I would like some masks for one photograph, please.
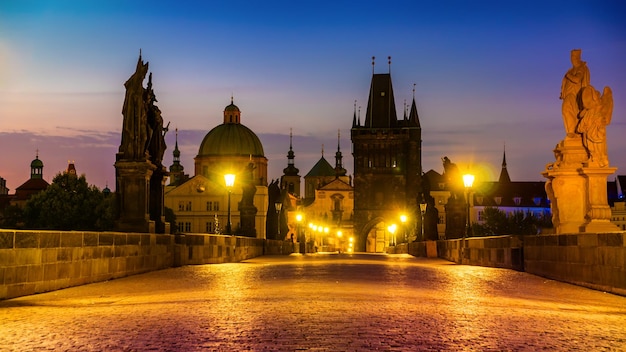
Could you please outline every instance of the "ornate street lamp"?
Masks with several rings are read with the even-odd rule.
[[[301,233],[301,224],[303,219],[303,215],[300,213],[296,214],[297,230],[296,228],[297,233],[296,235],[297,239],[300,244],[299,252],[305,254],[306,252],[305,239],[305,235]]]
[[[277,215],[277,235],[278,233],[277,239],[280,240],[281,240],[280,233],[280,218],[282,206],[283,204],[280,202],[274,202]]]
[[[427,203],[423,202],[419,204],[421,216],[421,233],[422,241],[425,241],[425,237],[424,228],[425,230],[424,221],[425,215],[427,208]]]
[[[470,193],[475,177],[474,175],[470,174],[464,174],[463,177],[464,186],[466,190],[467,213],[467,226],[466,231],[464,234],[464,239],[466,236],[470,238],[471,232],[470,208]]]
[[[226,234],[230,235],[232,234],[231,221],[231,195],[235,180],[235,174],[225,174],[224,176],[226,187],[228,191],[228,196],[227,215]]]

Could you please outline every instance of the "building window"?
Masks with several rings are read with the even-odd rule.
[[[185,231],[187,232],[191,232],[191,222],[185,222]]]
[[[179,201],[179,203],[178,210],[180,211],[184,211],[185,209],[185,202],[183,201]]]
[[[191,211],[192,209],[192,203],[193,202],[189,201],[185,204],[185,211]]]
[[[478,212],[478,221],[482,221],[484,220],[483,217],[483,211],[481,210],[479,211]]]
[[[211,211],[213,207],[213,203],[211,201],[207,201],[209,202],[206,202],[206,211]],[[207,231],[208,233],[208,230]]]

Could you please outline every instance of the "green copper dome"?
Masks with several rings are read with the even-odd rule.
[[[43,163],[40,159],[36,158],[31,163],[31,168],[43,168]]]
[[[217,126],[207,133],[200,146],[198,156],[264,156],[264,152],[263,147],[258,137],[247,127],[238,123],[226,123]]]

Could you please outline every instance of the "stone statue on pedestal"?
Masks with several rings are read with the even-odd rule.
[[[160,109],[153,103],[157,102],[152,86],[152,74],[150,74],[147,89],[142,86],[148,69],[148,63],[144,64],[140,53],[135,73],[125,82],[126,94],[122,110],[123,120],[122,139],[116,158],[116,190],[119,211],[116,228],[121,231],[138,232],[165,233],[169,232],[169,224],[165,223],[163,202],[164,196],[164,186],[168,173],[162,163],[163,155],[166,147],[164,139],[168,127],[164,128]]]
[[[122,111],[123,119],[122,140],[119,149],[120,159],[129,160],[146,160],[146,145],[148,138],[148,130],[146,104],[144,103],[145,91],[143,87],[143,82],[147,73],[149,64],[143,62],[140,54],[137,64],[136,70],[125,83],[126,93]]]
[[[607,198],[606,179],[618,169],[609,167],[606,139],[606,127],[611,121],[613,105],[612,91],[609,87],[605,87],[602,95],[590,85],[590,74],[585,62],[581,61],[581,49],[571,50],[571,59],[573,66],[566,73],[561,86],[562,112],[566,136],[554,149],[555,162],[547,164],[542,174],[546,179],[546,191],[551,204],[552,220],[556,233],[595,232],[618,231],[618,227],[610,222],[611,212]]]

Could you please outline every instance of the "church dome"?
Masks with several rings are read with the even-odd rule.
[[[231,104],[225,107],[223,124],[217,126],[207,133],[202,142],[199,149],[198,157],[205,156],[239,156],[264,157],[263,147],[259,139],[255,133],[247,127],[241,124],[240,119],[240,109],[233,103],[233,97],[231,97]]]
[[[207,133],[200,146],[198,156],[264,156],[264,152],[262,144],[256,134],[247,127],[238,123],[226,123],[217,126]]]

